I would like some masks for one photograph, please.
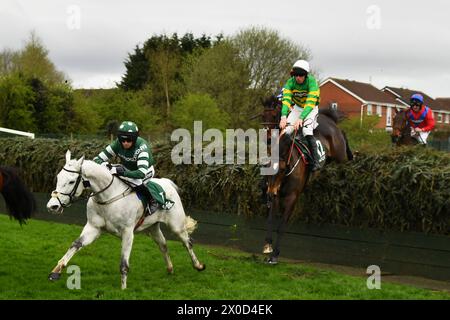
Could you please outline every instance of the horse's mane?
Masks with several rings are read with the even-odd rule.
[[[100,169],[111,174],[108,168],[105,167],[92,160],[86,159],[84,160],[84,164],[89,164],[87,165],[92,166],[96,168],[102,168]]]
[[[319,114],[321,114],[328,117],[336,123],[337,123],[343,120],[345,117],[343,113],[332,109],[319,109]]]
[[[266,108],[273,108],[280,104],[276,96],[272,94],[272,95],[269,96],[261,100],[262,105]]]

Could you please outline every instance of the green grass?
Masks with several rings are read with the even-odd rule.
[[[0,299],[211,299],[385,299],[450,299],[450,294],[445,292],[437,292],[401,285],[382,283],[381,290],[368,290],[366,286],[366,278],[349,276],[330,271],[317,269],[296,263],[282,263],[276,266],[264,265],[262,257],[234,250],[203,245],[195,245],[194,249],[202,262],[208,266],[204,272],[198,272],[193,269],[187,253],[180,243],[170,241],[168,245],[176,272],[172,275],[166,274],[165,265],[159,250],[151,239],[143,233],[136,236],[130,262],[130,272],[128,278],[128,289],[123,292],[120,288],[119,259],[120,255],[120,240],[108,234],[102,235],[96,242],[80,251],[68,265],[78,265],[81,270],[81,290],[69,290],[66,285],[69,274],[64,271],[61,279],[57,282],[47,281],[48,274],[70,245],[78,236],[81,230],[80,226],[60,224],[34,220],[23,226],[3,215],[0,216]]]

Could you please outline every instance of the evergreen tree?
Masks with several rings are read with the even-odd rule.
[[[122,82],[117,85],[124,90],[138,90],[142,89],[149,80],[150,74],[149,66],[149,62],[144,52],[144,48],[140,48],[139,46],[136,46],[133,53],[128,54],[128,58],[125,62],[126,71],[122,78]]]

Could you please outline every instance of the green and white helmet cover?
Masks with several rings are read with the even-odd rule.
[[[118,131],[118,135],[119,141],[121,137],[131,137],[135,141],[138,135],[138,131],[139,131],[137,126],[134,122],[128,121],[124,121],[119,127]]]
[[[138,133],[138,129],[137,125],[133,122],[129,121],[124,121],[119,127],[119,132],[124,133]]]

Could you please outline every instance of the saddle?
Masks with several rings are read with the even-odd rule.
[[[299,152],[303,162],[308,165],[309,164],[313,162],[311,152],[308,147],[308,144],[304,136],[299,132],[294,138],[294,145],[295,147]]]
[[[159,184],[155,182],[150,180],[144,183],[137,185],[123,176],[117,177],[135,191],[138,197],[142,201],[144,208],[148,211],[152,205],[155,205],[152,201],[156,202],[158,208],[161,208],[167,210],[171,209],[174,203],[174,201],[166,198],[166,194],[163,188]],[[151,212],[146,212],[146,214],[151,214]]]

